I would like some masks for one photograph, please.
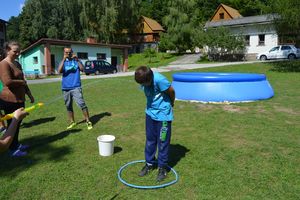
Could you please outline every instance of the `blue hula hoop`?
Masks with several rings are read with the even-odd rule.
[[[144,160],[136,160],[138,161],[133,161],[126,164],[121,167],[118,172],[118,179],[124,184],[130,187],[136,188],[139,189],[156,189],[166,187],[176,183],[178,180],[178,175],[174,169],[169,166],[167,166],[173,173],[175,176],[175,180],[172,181],[164,184],[159,185],[143,186],[132,184],[127,182],[123,179],[122,179],[121,175],[123,170],[130,165],[137,163],[141,163],[146,161]]]

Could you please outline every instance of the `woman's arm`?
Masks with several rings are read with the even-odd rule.
[[[30,99],[30,102],[33,103],[35,102],[35,100],[32,94],[31,93],[31,92],[27,84],[25,86],[25,92]]]

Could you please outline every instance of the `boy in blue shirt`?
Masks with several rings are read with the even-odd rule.
[[[65,104],[68,112],[68,116],[70,123],[68,127],[67,126],[67,130],[72,128],[76,126],[73,109],[73,99],[74,99],[76,103],[81,109],[83,113],[86,123],[88,130],[92,129],[93,128],[92,124],[89,119],[89,114],[88,109],[83,98],[81,84],[80,75],[80,71],[83,71],[84,68],[82,64],[79,60],[73,53],[72,49],[68,47],[67,47],[65,48],[64,49],[64,55],[63,59],[58,68],[58,72],[63,74],[62,75],[62,89],[64,97]]]
[[[154,169],[154,166],[156,162],[155,159],[156,150],[158,149],[158,155],[157,162],[159,170],[158,169],[157,181],[163,181],[167,175],[167,171],[168,153],[171,135],[171,123],[173,119],[173,109],[175,98],[175,92],[171,84],[164,76],[159,73],[154,73],[149,67],[142,66],[135,70],[135,81],[140,84],[145,94],[147,101],[146,110],[145,108],[146,116],[146,133],[145,156],[146,164],[139,173],[139,176],[144,176]]]

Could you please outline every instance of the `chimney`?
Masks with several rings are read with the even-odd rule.
[[[88,37],[86,40],[87,43],[93,44],[97,43],[96,38],[94,37]]]

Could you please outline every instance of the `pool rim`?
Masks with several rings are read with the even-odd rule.
[[[266,75],[264,74],[250,73],[231,73],[221,72],[223,73],[217,72],[219,73],[211,72],[182,72],[180,73],[176,73],[172,75],[173,79],[173,81],[182,82],[248,82],[261,81],[265,81],[266,79]]]

